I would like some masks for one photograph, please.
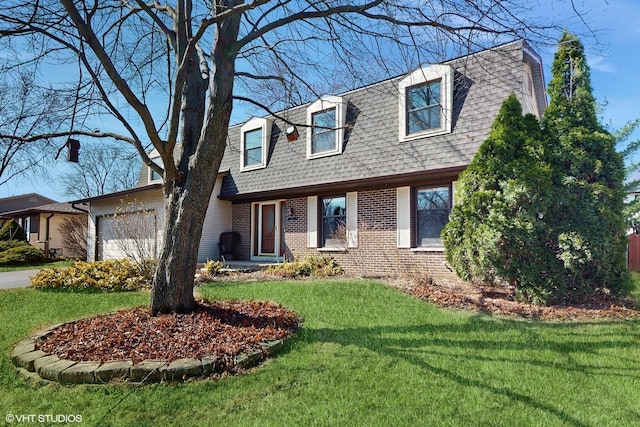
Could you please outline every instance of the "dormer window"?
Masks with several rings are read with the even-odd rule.
[[[160,174],[150,167],[148,167],[148,184],[158,183],[162,182],[163,178]],[[149,155],[150,160],[156,164],[163,168],[163,162],[157,151],[153,150]]]
[[[312,127],[311,150],[312,154],[317,154],[336,150],[336,134],[335,123],[336,109],[332,108],[327,110],[322,111],[312,114]]]
[[[241,128],[241,159],[240,170],[245,171],[258,169],[266,167],[267,161],[267,157],[271,135],[272,119],[264,118],[254,118],[245,123]]]
[[[404,141],[429,136],[437,135],[451,132],[453,97],[453,82],[454,68],[448,65],[433,65],[425,68],[419,68],[400,81],[399,86],[399,115],[400,119],[399,140]]]
[[[152,183],[161,182],[162,180],[162,176],[152,168],[149,168],[150,174],[149,178],[149,182]],[[159,162],[155,162],[153,163],[157,163]]]
[[[437,80],[410,87],[406,89],[406,135],[410,135],[428,130],[439,129],[442,127],[441,100],[440,92],[441,84],[441,80]]]
[[[332,96],[326,96],[311,104],[307,109],[307,157],[309,159],[334,155],[342,153],[344,142],[344,129],[346,118],[346,103],[342,97]]]

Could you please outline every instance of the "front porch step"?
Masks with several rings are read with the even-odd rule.
[[[265,270],[269,267],[275,265],[281,264],[281,262],[275,261],[259,261],[237,260],[228,260],[223,263],[224,267],[222,271],[233,272],[249,272]]]

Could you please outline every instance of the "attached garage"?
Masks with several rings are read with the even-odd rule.
[[[95,221],[96,227],[96,260],[127,258],[143,259],[154,259],[158,256],[159,227],[156,209],[141,211],[120,213],[113,215],[97,216]]]
[[[88,240],[87,257],[89,261],[140,257],[134,254],[145,253],[145,257],[152,258],[159,256],[163,244],[164,210],[164,202],[161,184],[150,184],[123,191],[81,200],[85,203],[90,203],[90,211],[88,227]],[[221,200],[217,198],[222,180],[220,175],[216,182],[213,194],[209,202],[198,253],[198,262],[219,258],[218,244],[221,232],[231,231],[231,202]]]

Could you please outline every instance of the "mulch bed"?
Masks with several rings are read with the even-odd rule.
[[[236,355],[261,349],[259,342],[283,339],[291,336],[299,327],[302,319],[295,313],[273,302],[246,301],[200,302],[192,314],[169,314],[152,317],[148,308],[137,307],[64,324],[36,342],[36,348],[70,361],[97,361],[130,360],[135,364],[145,360],[166,360],[170,362],[182,358],[198,358],[210,355],[216,357],[229,371],[234,370],[233,361]]]
[[[581,304],[547,306],[543,307],[516,301],[514,294],[514,288],[509,286],[491,286],[470,283],[459,280],[439,283],[432,281],[426,281],[418,284],[408,281],[395,281],[391,284],[414,296],[440,306],[502,316],[531,319],[563,321],[620,320],[640,317],[639,307],[636,307],[633,301],[619,300],[606,293],[600,293]]]

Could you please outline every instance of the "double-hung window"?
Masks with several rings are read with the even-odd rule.
[[[259,165],[262,161],[262,128],[258,128],[244,133],[244,153],[243,167],[249,167]]]
[[[448,185],[424,187],[398,187],[396,204],[397,212],[397,248],[412,248],[416,250],[439,251],[443,250],[442,242],[440,237],[443,229],[449,220],[449,215],[453,201],[453,188],[455,188],[455,181]]]
[[[443,247],[440,236],[444,226],[448,223],[451,201],[450,186],[442,187],[416,189],[415,196],[415,203],[416,215],[415,219],[416,235],[416,247],[435,248]]]
[[[332,197],[324,197],[321,204],[322,214],[322,242],[321,247],[346,247],[346,196],[334,196]]]
[[[344,142],[344,130],[346,119],[346,102],[342,97],[336,96],[324,96],[307,107],[307,158],[310,159],[334,155],[342,153]]]
[[[311,155],[335,151],[336,149],[336,131],[335,126],[336,108],[329,109],[314,113],[311,116],[312,135],[311,138]]]
[[[453,94],[453,85],[454,69],[449,65],[438,64],[423,68],[419,68],[408,75],[399,82],[399,141],[406,141],[423,137],[437,135],[451,132],[452,126]]]
[[[307,247],[330,251],[342,251],[358,247],[358,192],[347,192],[347,194],[326,196],[308,196],[307,201]]]
[[[409,87],[406,90],[406,135],[411,135],[416,133],[433,129],[439,129],[442,125],[441,121],[442,117],[441,96],[441,80],[438,80]]]
[[[267,156],[269,148],[269,144],[271,137],[271,129],[273,120],[269,118],[253,118],[243,125],[240,130],[241,146],[241,151],[240,170],[243,171],[265,168],[267,163]]]

